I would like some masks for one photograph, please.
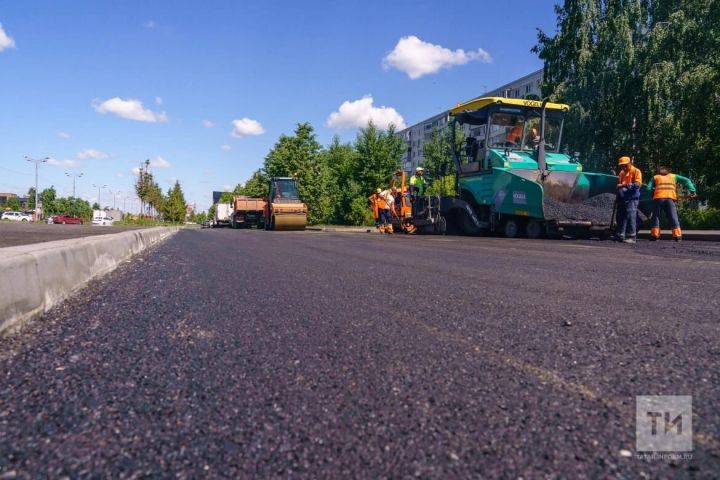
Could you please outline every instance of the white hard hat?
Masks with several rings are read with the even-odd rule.
[[[424,168],[419,166],[417,167],[416,167],[415,171],[418,172],[424,172]]]

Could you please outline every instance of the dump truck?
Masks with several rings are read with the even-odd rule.
[[[266,199],[246,196],[235,196],[232,201],[233,211],[230,217],[230,226],[233,228],[250,228],[254,226],[260,228],[264,228],[264,212],[266,203]]]
[[[497,232],[511,238],[522,235],[531,238],[559,234],[605,236],[609,234],[613,220],[613,211],[616,193],[617,177],[609,174],[585,172],[579,159],[561,150],[563,124],[569,105],[541,101],[496,97],[481,97],[451,108],[449,126],[453,131],[453,159],[456,171],[456,196],[430,196],[418,199],[417,208],[413,209],[412,222],[415,231],[443,233],[449,225],[465,233]],[[461,147],[454,144],[455,129],[459,127],[465,130],[465,142]]]
[[[270,177],[269,182],[268,197],[264,207],[264,215],[263,222],[266,230],[304,230],[307,224],[307,207],[300,199],[298,191],[298,180],[294,177]]]
[[[222,227],[230,225],[230,217],[232,213],[232,204],[228,202],[219,202],[215,204],[215,214],[214,218],[213,227]]]

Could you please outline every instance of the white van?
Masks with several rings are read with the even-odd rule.
[[[107,212],[103,210],[93,210],[92,225],[105,226],[109,226],[113,224],[113,218],[107,214]]]

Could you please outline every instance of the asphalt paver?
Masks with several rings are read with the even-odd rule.
[[[181,231],[36,320],[17,335],[0,340],[0,478],[279,477],[334,478],[717,478],[720,471],[720,326],[720,259],[711,245],[694,249],[685,244],[639,242],[636,246],[599,242],[221,230]],[[693,395],[693,458],[640,459],[635,447],[635,395]]]

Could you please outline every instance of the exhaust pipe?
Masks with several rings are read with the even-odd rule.
[[[545,147],[545,134],[546,112],[546,104],[548,103],[549,97],[547,97],[542,101],[541,110],[540,137],[538,147],[537,158],[538,168],[542,173],[547,169]]]

